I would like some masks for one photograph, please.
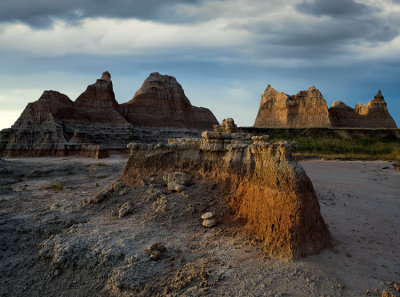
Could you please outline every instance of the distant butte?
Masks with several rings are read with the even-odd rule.
[[[397,128],[396,124],[388,111],[386,103],[380,89],[373,99],[366,105],[358,103],[354,109],[348,106],[344,103],[340,101],[334,102],[329,109],[329,114],[332,127],[343,127],[366,128]]]
[[[307,90],[298,92],[296,95],[288,95],[282,92],[275,91],[269,84],[267,88],[262,94],[258,113],[253,127],[272,128],[295,128],[318,127],[323,127],[364,128],[398,128],[388,111],[384,98],[379,90],[374,99],[370,101],[367,105],[357,104],[355,110],[340,101],[334,102],[331,108],[328,110],[326,102],[319,90],[313,86]]]
[[[127,103],[119,105],[115,98],[110,72],[106,71],[94,84],[90,85],[74,102],[65,95],[55,91],[45,91],[37,101],[28,104],[24,111],[11,128],[2,130],[0,134],[0,154],[12,156],[63,155],[80,152],[87,154],[99,155],[98,150],[104,149],[98,145],[111,149],[126,149],[127,143],[134,141],[156,142],[165,141],[170,137],[191,136],[199,136],[202,129],[212,129],[213,125],[218,124],[217,120],[209,109],[193,106],[185,95],[183,89],[174,77],[152,73],[145,81],[132,100]]]
[[[261,96],[260,108],[254,124],[255,127],[293,127],[297,128],[308,127],[329,127],[330,125],[327,105],[321,93],[313,86],[307,90],[298,92],[296,95],[288,95],[282,92],[279,92],[269,85],[268,86]]]

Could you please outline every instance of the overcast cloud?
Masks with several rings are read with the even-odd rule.
[[[21,94],[21,81],[17,81],[20,74],[41,71],[42,76],[52,75],[56,72],[67,72],[73,75],[97,75],[97,71],[113,68],[118,74],[133,72],[144,79],[148,70],[170,73],[174,71],[184,77],[191,74],[203,85],[205,77],[215,76],[214,80],[207,81],[210,91],[206,96],[213,96],[217,88],[221,99],[234,98],[233,107],[242,105],[244,110],[249,110],[249,105],[239,100],[239,96],[251,96],[262,90],[271,79],[284,85],[297,86],[301,82],[331,86],[332,80],[342,84],[340,71],[355,74],[345,79],[358,83],[357,88],[364,88],[357,70],[363,68],[362,77],[369,81],[370,89],[372,81],[386,82],[394,94],[393,75],[400,75],[400,0],[269,0],[148,0],[144,1],[134,0],[57,0],[0,0],[0,74],[6,75],[16,83],[0,84],[0,102],[4,107],[9,94]],[[230,78],[233,72],[242,85],[231,85],[228,81],[213,83],[222,77]],[[258,80],[259,89],[252,93],[247,86],[253,83]],[[226,102],[219,101],[215,106],[217,115]],[[256,113],[258,98],[251,98]],[[193,96],[201,100],[201,94],[194,92]],[[41,84],[41,79],[34,80],[35,84]],[[204,99],[204,103],[210,104],[211,100]],[[8,101],[7,110],[12,111]],[[251,124],[252,118],[245,123]],[[302,73],[297,76],[290,73]]]
[[[198,0],[136,0],[40,0],[2,0],[0,3],[0,21],[5,22],[19,21],[37,27],[45,27],[50,26],[54,20],[62,20],[73,23],[87,17],[134,18],[145,20],[152,19],[160,19],[165,18],[169,19],[167,12],[172,13],[175,6],[182,3],[187,4],[196,4]]]

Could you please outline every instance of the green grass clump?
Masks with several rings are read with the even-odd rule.
[[[96,167],[105,166],[109,166],[108,164],[104,163],[94,163],[90,164],[87,164],[86,167]]]
[[[375,160],[380,159],[385,160],[400,161],[400,140],[388,139],[378,139],[373,137],[365,138],[348,138],[331,135],[325,136],[321,135],[315,136],[308,136],[298,135],[300,136],[279,137],[275,137],[270,141],[274,142],[283,139],[297,142],[297,148],[295,156],[331,158],[338,159],[352,159]]]
[[[55,184],[51,186],[51,189],[56,191],[63,190],[64,188],[64,186],[60,184]]]

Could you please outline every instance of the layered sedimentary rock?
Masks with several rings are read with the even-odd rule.
[[[12,155],[17,155],[24,154],[28,152],[39,155],[45,155],[55,151],[57,147],[61,146],[67,142],[62,123],[64,119],[74,116],[74,106],[72,101],[66,96],[58,92],[52,91],[45,91],[39,99],[33,103],[29,103],[19,118],[10,129],[5,129],[1,131],[1,142],[0,151],[9,153]]]
[[[253,127],[293,127],[297,128],[308,127],[330,127],[329,115],[326,102],[320,92],[313,86],[307,90],[298,92],[296,95],[288,95],[282,92],[279,92],[269,85],[267,88],[262,94],[258,114]]]
[[[273,144],[268,142],[269,136],[250,136],[242,134],[222,132],[218,131],[206,131],[202,133],[202,138],[171,139],[168,144],[153,145],[140,143],[132,143],[128,145],[131,151],[131,155],[121,177],[122,181],[132,185],[139,181],[144,177],[164,176],[167,172],[185,171],[191,175],[197,183],[216,183],[223,193],[231,193],[219,198],[221,203],[228,202],[236,217],[246,219],[246,229],[252,234],[254,238],[263,241],[266,252],[274,256],[290,259],[317,253],[329,243],[330,237],[328,229],[320,213],[319,203],[311,182],[300,165],[295,162],[291,156],[292,143],[282,142]]]
[[[122,105],[123,112],[128,121],[135,126],[144,127],[169,127],[192,129],[211,129],[213,125],[218,123],[215,117],[209,109],[192,106],[190,102],[186,96],[182,87],[173,76],[161,75],[158,73],[151,73],[149,77],[146,79],[141,87],[130,101]]]
[[[86,90],[74,102],[65,95],[55,91],[45,91],[38,100],[28,105],[13,126],[0,132],[0,154],[16,155],[39,155],[79,153],[80,150],[86,151],[82,146],[87,145],[102,145],[102,150],[126,148],[126,144],[132,141],[139,140],[150,142],[165,140],[171,137],[200,135],[198,128],[211,128],[216,122],[215,118],[209,110],[192,106],[184,94],[183,90],[173,77],[157,75],[152,75],[145,82],[133,102],[121,106],[116,101],[110,74],[106,71],[94,84],[88,86]]]
[[[358,103],[354,109],[348,106],[344,103],[340,101],[334,102],[329,109],[329,115],[332,127],[340,127],[363,128],[398,128],[388,111],[386,103],[380,89],[373,99],[366,105]]]

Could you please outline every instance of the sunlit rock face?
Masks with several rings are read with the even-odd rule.
[[[322,95],[314,86],[305,91],[301,91],[294,95],[288,95],[275,89],[268,85],[267,89],[263,92],[257,117],[253,127],[274,128],[295,128],[318,127],[337,127],[360,128],[398,128],[389,113],[385,101],[380,90],[375,96],[367,105],[357,104],[354,110],[341,101],[335,101],[328,111],[326,102]]]
[[[258,113],[253,127],[291,127],[295,128],[312,127],[330,127],[329,115],[326,102],[321,93],[313,86],[307,90],[298,92],[296,95],[288,95],[282,92],[279,92],[269,85],[267,88],[262,94]]]

